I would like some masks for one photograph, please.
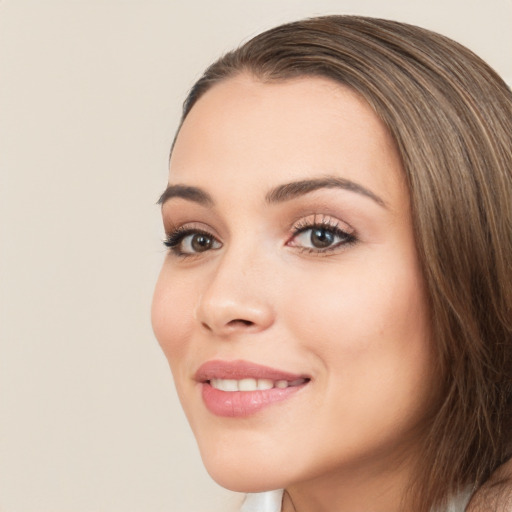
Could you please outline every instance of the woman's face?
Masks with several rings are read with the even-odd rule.
[[[198,442],[206,468],[220,484],[238,491],[257,491],[355,474],[376,475],[404,471],[415,458],[432,399],[432,351],[425,289],[415,247],[407,189],[403,178],[400,160],[389,134],[368,105],[350,90],[326,79],[308,78],[266,84],[243,74],[215,85],[195,105],[182,126],[172,154],[169,185],[162,198],[162,213],[169,248],[155,291],[152,314],[154,330],[170,364],[180,398]]]

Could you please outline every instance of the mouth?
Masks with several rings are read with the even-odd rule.
[[[205,382],[210,384],[215,389],[227,392],[235,392],[237,391],[244,392],[269,390],[274,388],[281,389],[292,387],[300,386],[306,383],[309,379],[305,378],[300,378],[292,381],[284,380],[278,380],[274,381],[270,379],[264,379],[246,378],[238,380],[232,379],[225,379],[215,378]]]
[[[207,409],[216,416],[231,417],[245,417],[255,414],[263,409],[279,402],[283,402],[308,385],[311,380],[309,376],[291,373],[256,364],[243,361],[209,361],[201,366],[196,373],[195,378],[201,387],[203,401]]]

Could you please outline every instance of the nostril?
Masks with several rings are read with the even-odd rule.
[[[228,325],[233,326],[241,325],[242,326],[251,326],[255,324],[251,321],[246,320],[242,319],[235,319],[228,322]]]
[[[212,333],[216,332],[220,333],[224,331],[224,335],[225,334],[236,331],[239,329],[243,329],[251,327],[256,325],[255,322],[243,319],[233,319],[224,324],[218,325],[214,323],[210,324],[209,322],[200,322],[201,326],[204,330]]]

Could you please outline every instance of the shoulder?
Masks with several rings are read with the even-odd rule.
[[[499,467],[490,477],[473,495],[466,509],[466,512],[512,512],[512,459],[510,459]]]

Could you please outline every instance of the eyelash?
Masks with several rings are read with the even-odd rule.
[[[329,217],[322,216],[319,218],[315,215],[313,220],[304,219],[297,223],[292,229],[292,236],[286,244],[287,246],[296,247],[302,252],[313,254],[323,255],[338,250],[342,247],[350,246],[358,241],[354,234],[346,231],[339,227],[339,222]],[[198,256],[203,252],[207,252],[218,249],[222,246],[221,242],[207,230],[191,227],[181,226],[168,233],[163,243],[173,255],[184,258]],[[300,235],[309,231],[314,231],[315,229],[324,231],[339,238],[339,242],[324,248],[302,247],[294,245],[293,241]],[[183,250],[182,243],[190,235],[204,235],[215,247],[207,248],[205,251],[187,252]]]
[[[185,238],[191,235],[202,235],[214,241],[214,243],[220,244],[220,242],[209,232],[203,229],[182,226],[173,230],[167,234],[165,239],[163,242],[172,254],[184,258],[200,254],[200,252],[192,253],[183,251],[181,246]]]
[[[304,219],[298,222],[292,229],[293,235],[287,245],[294,246],[293,241],[300,235],[308,231],[323,230],[328,233],[332,234],[340,239],[340,241],[325,248],[319,248],[297,247],[303,252],[311,254],[325,255],[354,244],[358,241],[356,237],[353,233],[340,228],[338,221],[327,216],[320,216],[315,215],[312,221],[308,219]]]

